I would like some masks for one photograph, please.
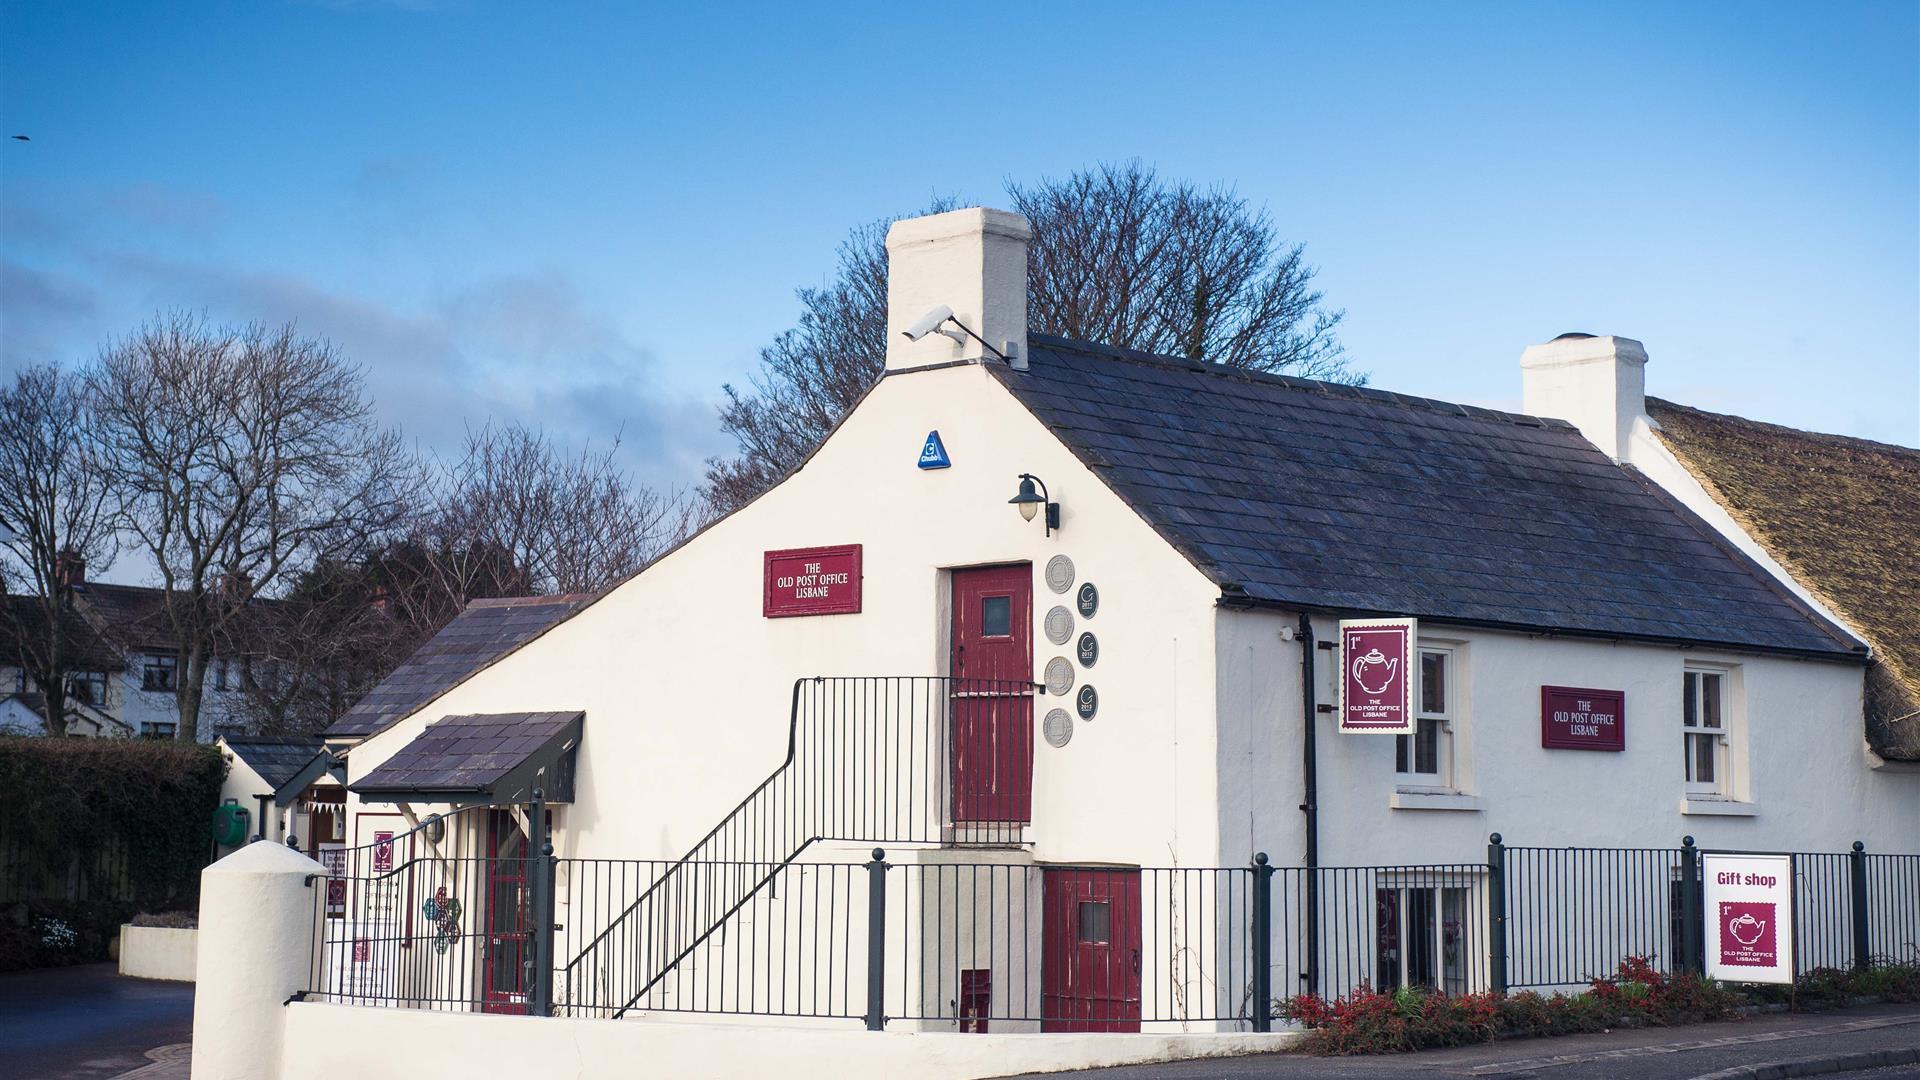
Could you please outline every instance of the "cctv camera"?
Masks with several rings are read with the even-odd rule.
[[[937,331],[958,341],[963,340],[957,332],[942,330],[943,324],[953,317],[954,313],[952,309],[944,304],[934,308],[903,330],[903,334],[908,340],[917,342],[928,334]]]

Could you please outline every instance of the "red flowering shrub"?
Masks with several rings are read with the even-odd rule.
[[[1332,1002],[1310,994],[1277,1003],[1277,1015],[1308,1029],[1300,1048],[1318,1054],[1392,1053],[1486,1042],[1502,1036],[1552,1036],[1596,1032],[1617,1026],[1685,1024],[1735,1017],[1742,998],[1712,981],[1690,974],[1669,976],[1657,970],[1645,956],[1623,959],[1612,977],[1592,980],[1591,990],[1571,996],[1522,992],[1508,996],[1488,993],[1446,996],[1422,987],[1405,987],[1388,994],[1366,987]]]

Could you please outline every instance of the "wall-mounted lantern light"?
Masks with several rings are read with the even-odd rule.
[[[1060,504],[1049,500],[1046,485],[1035,476],[1023,473],[1019,477],[1020,483],[1017,495],[1008,502],[1018,507],[1023,520],[1032,521],[1039,510],[1044,506],[1046,535],[1060,528]]]
[[[438,845],[445,837],[445,820],[438,812],[430,815],[422,823],[423,833],[430,844]]]

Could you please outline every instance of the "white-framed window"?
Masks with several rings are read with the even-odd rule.
[[[1477,915],[1469,886],[1464,882],[1414,885],[1377,884],[1375,891],[1376,951],[1375,987],[1386,991],[1408,986],[1425,986],[1453,996],[1471,992],[1484,982],[1480,954],[1485,946],[1472,931]]]
[[[1718,669],[1687,667],[1683,675],[1682,738],[1686,791],[1691,794],[1729,794],[1732,789],[1729,719],[1728,714],[1728,672]]]
[[[156,722],[142,721],[140,725],[139,737],[149,739],[171,739],[175,737],[177,730],[177,724],[172,722]]]
[[[1395,780],[1399,787],[1450,789],[1454,786],[1455,654],[1454,649],[1423,646],[1419,651],[1420,674],[1415,733],[1395,737]]]

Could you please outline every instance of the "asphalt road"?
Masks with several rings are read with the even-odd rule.
[[[1048,1078],[1079,1077],[1088,1080],[1337,1080],[1472,1077],[1506,1080],[1690,1080],[1744,1067],[1890,1049],[1920,1048],[1920,1007],[1882,1006],[1812,1014],[1767,1014],[1735,1022],[1668,1029],[1647,1029],[1551,1039],[1515,1040],[1486,1045],[1402,1055],[1323,1059],[1295,1054],[1266,1055],[1048,1074]],[[1920,1069],[1908,1064],[1845,1076],[1920,1077]]]
[[[148,1064],[147,1049],[191,1040],[193,985],[119,977],[114,964],[93,964],[72,967],[0,974],[0,1077],[39,1080],[100,1080]]]

